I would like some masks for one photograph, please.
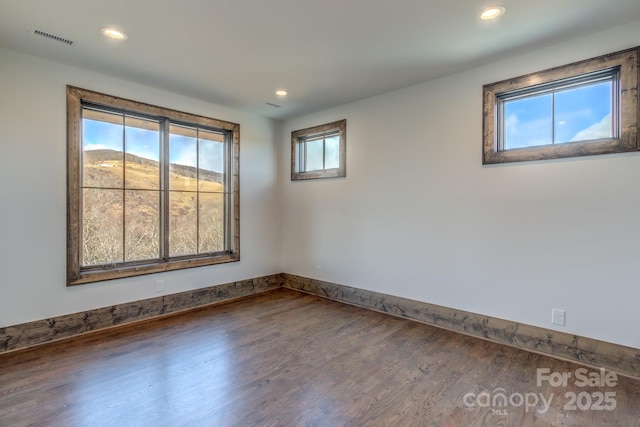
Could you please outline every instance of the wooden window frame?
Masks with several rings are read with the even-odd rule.
[[[304,129],[293,131],[291,134],[291,181],[300,180],[346,177],[346,119],[342,119],[337,121]],[[335,168],[310,171],[299,171],[299,146],[304,139],[308,139],[326,134],[326,135],[333,134],[339,135],[339,166]]]
[[[483,86],[483,164],[492,164],[562,158],[639,151],[638,130],[638,60],[640,48],[637,47],[570,64],[490,84]],[[619,72],[618,88],[620,137],[589,141],[580,141],[549,145],[501,150],[498,139],[499,129],[498,104],[500,95],[514,91],[548,84],[610,68],[617,68]]]
[[[178,111],[113,96],[71,86],[67,86],[67,251],[67,285],[69,286],[141,275],[239,261],[240,257],[239,218],[239,138],[240,128],[238,124]],[[135,113],[167,119],[173,122],[223,130],[230,133],[228,168],[227,179],[231,189],[227,192],[226,209],[230,209],[225,226],[225,232],[228,237],[226,250],[222,253],[175,257],[136,263],[118,263],[106,266],[83,268],[80,261],[81,249],[81,205],[82,133],[82,114],[83,102],[122,110],[128,113]]]

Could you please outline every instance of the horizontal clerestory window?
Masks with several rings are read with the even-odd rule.
[[[638,150],[637,132],[638,112],[638,69],[638,48],[624,51],[484,86],[483,129],[483,163],[487,164],[624,152]]]

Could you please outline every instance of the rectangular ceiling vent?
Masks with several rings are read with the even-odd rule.
[[[33,34],[51,39],[52,40],[66,44],[70,46],[74,44],[74,41],[55,35],[36,29],[33,29]]]
[[[280,108],[280,106],[276,104],[269,102],[264,102],[265,105],[276,108]]]

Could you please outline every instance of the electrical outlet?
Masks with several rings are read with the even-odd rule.
[[[164,280],[157,280],[156,283],[156,292],[160,293],[164,291]]]
[[[552,324],[560,325],[561,326],[565,326],[565,312],[564,310],[556,309],[552,309],[552,321],[551,319]]]
[[[324,277],[323,267],[319,265],[317,266],[316,267],[316,276],[317,278],[321,278]]]

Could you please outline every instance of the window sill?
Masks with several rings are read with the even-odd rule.
[[[88,270],[84,270],[75,275],[68,277],[67,286],[73,286],[102,281],[118,279],[156,273],[191,268],[241,261],[240,260],[239,252],[197,258],[192,258],[185,260],[174,260],[149,264],[134,265],[114,268],[99,268]]]

